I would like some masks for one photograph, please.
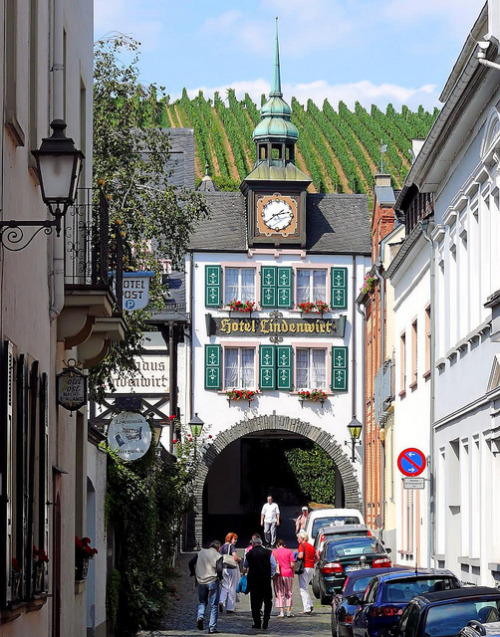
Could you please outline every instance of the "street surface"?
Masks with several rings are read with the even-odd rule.
[[[266,635],[273,637],[286,635],[315,637],[330,634],[330,606],[321,606],[311,593],[315,606],[312,615],[302,615],[302,605],[298,583],[298,577],[294,577],[293,604],[292,612],[295,616],[291,618],[278,618],[274,605],[267,631],[252,629],[253,622],[251,617],[249,595],[240,595],[240,602],[236,604],[236,610],[234,614],[219,613],[218,630],[225,635]],[[208,633],[208,610],[205,616],[205,631],[198,631],[196,627],[197,592],[192,579],[189,575],[187,563],[193,554],[183,554],[178,559],[176,569],[180,575],[176,585],[178,600],[172,597],[171,608],[163,621],[161,629],[154,631],[144,631],[138,634],[144,637],[177,636],[193,637]]]

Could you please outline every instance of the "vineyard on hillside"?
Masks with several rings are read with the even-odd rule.
[[[399,113],[390,104],[384,112],[373,104],[369,112],[357,101],[353,112],[341,101],[336,110],[326,99],[321,109],[309,99],[305,107],[292,97],[293,121],[299,130],[299,140],[297,144],[296,164],[314,180],[311,189],[320,192],[371,193],[374,174],[380,170],[380,145],[385,144],[388,150],[383,154],[384,170],[392,175],[394,187],[400,188],[409,169],[411,161],[411,139],[426,137],[438,113],[437,108],[431,113],[420,107],[415,113],[404,105]],[[161,124],[166,127],[189,127],[194,129],[196,153],[195,170],[197,179],[202,177],[208,164],[210,174],[222,189],[236,190],[240,182],[252,170],[255,159],[255,147],[252,137],[253,129],[260,120],[260,111],[247,93],[242,101],[236,99],[235,90],[229,89],[226,101],[216,92],[213,100],[205,98],[202,92],[190,100],[185,89],[181,98],[173,103],[166,103]]]

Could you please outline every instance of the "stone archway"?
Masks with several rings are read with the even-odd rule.
[[[196,543],[201,546],[203,531],[203,489],[207,475],[212,465],[223,450],[234,441],[248,434],[273,430],[282,430],[300,435],[316,443],[325,450],[334,462],[343,482],[346,508],[361,509],[361,498],[359,484],[350,459],[341,446],[329,433],[297,418],[274,415],[265,415],[241,421],[217,435],[210,446],[206,450],[199,464],[195,485],[194,531]]]

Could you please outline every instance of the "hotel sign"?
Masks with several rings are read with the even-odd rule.
[[[217,317],[207,314],[206,318],[207,336],[242,336],[271,337],[275,336],[288,337],[324,337],[328,338],[337,337],[343,338],[345,333],[346,315],[335,318],[316,318],[298,319],[281,317],[277,318],[227,318]]]

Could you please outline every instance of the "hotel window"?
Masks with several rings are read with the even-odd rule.
[[[230,301],[236,300],[245,301],[255,301],[255,270],[252,268],[234,268],[230,267],[225,269],[224,273],[225,277],[224,294],[224,304],[228,305]]]
[[[224,349],[224,389],[230,389],[234,387],[241,388],[255,388],[255,348],[231,348],[229,347]]]
[[[417,383],[418,375],[417,377],[418,363],[418,323],[416,319],[412,324],[412,353],[411,351],[412,359],[412,369],[410,389],[414,389],[417,387]]]
[[[305,302],[315,302],[319,300],[326,301],[326,287],[327,271],[324,269],[299,269],[297,272],[297,304]]]
[[[403,333],[400,338],[400,396],[404,396],[406,392],[406,335],[407,334]]]
[[[431,363],[430,359],[431,343],[431,309],[430,304],[425,310],[425,368],[424,377],[427,378],[430,376],[430,367]]]
[[[298,390],[305,389],[327,389],[326,357],[326,349],[306,348],[296,348],[296,386]]]

